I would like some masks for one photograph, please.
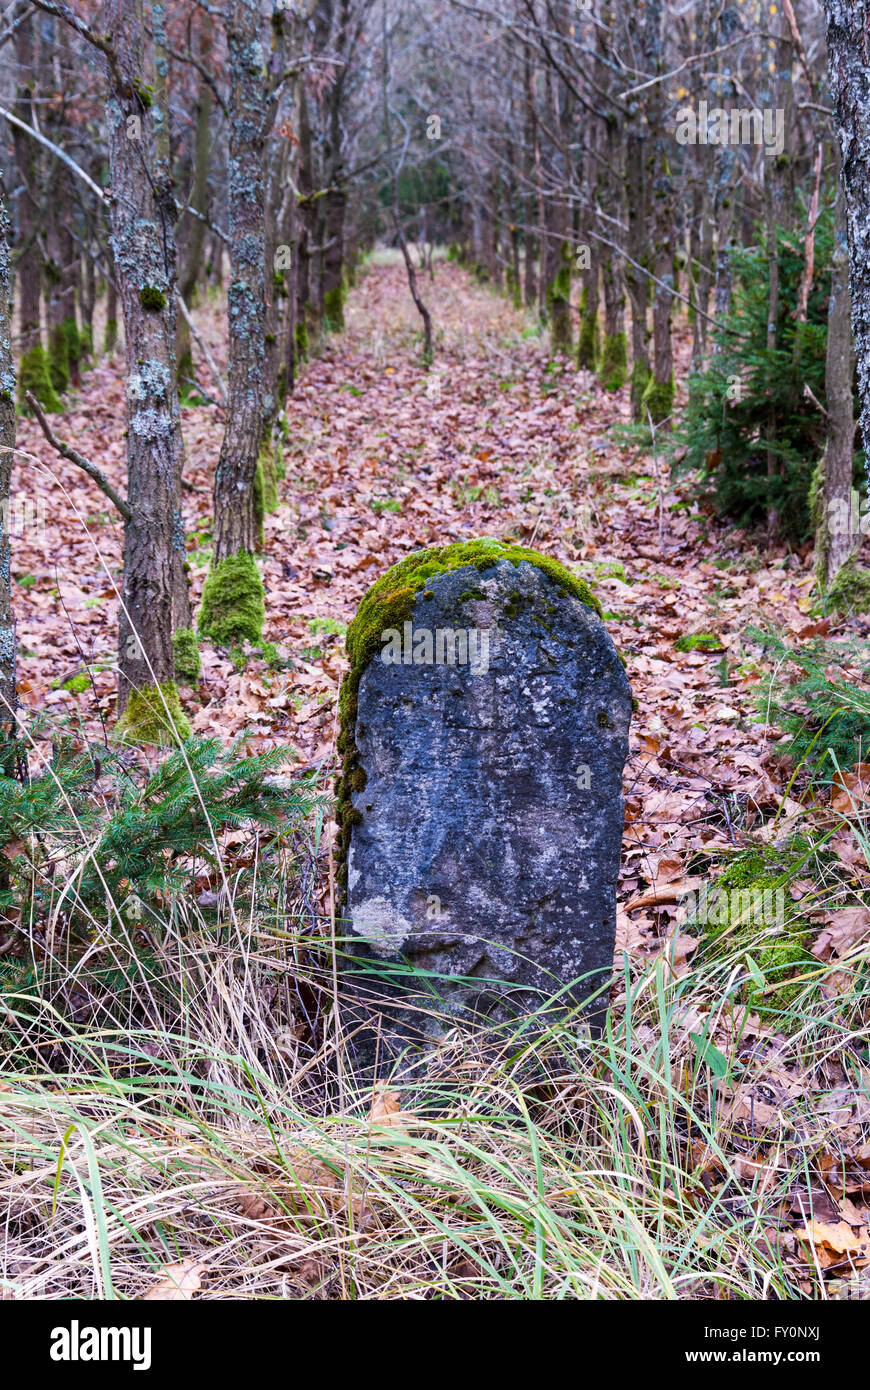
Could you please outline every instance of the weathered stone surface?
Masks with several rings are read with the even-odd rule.
[[[387,635],[360,677],[356,703],[353,811],[347,862],[346,930],[371,991],[385,999],[381,1051],[412,1040],[433,1041],[460,1020],[525,1013],[561,990],[561,1004],[574,1007],[605,987],[613,965],[616,884],[623,826],[622,772],[628,748],[631,693],[618,653],[598,615],[532,564],[502,560],[483,570],[469,566],[431,577],[416,595],[408,620]],[[409,977],[407,968],[431,972],[431,993],[422,1010],[405,992],[421,984]],[[452,665],[446,631],[466,633],[466,662],[457,637]],[[598,1019],[606,989],[590,1012]]]

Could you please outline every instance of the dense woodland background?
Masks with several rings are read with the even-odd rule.
[[[866,1299],[870,1264],[870,1055],[868,1049],[870,618],[865,440],[870,438],[870,19],[865,0],[614,0],[397,3],[371,0],[11,0],[0,13],[0,1114],[0,1289],[11,1298],[105,1297]],[[553,554],[596,588],[635,694],[614,986],[605,1036],[471,1037],[444,1048],[434,1119],[400,1073],[362,1089],[343,1016],[334,798],[338,696],[347,626],[371,581],[412,550],[488,535]],[[785,893],[785,920],[698,920],[684,904],[706,886]]]

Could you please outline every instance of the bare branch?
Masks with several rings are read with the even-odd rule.
[[[31,392],[27,391],[25,395],[27,403],[37,420],[47,440],[59,455],[74,463],[92,478],[99,488],[112,502],[125,521],[129,521],[133,514],[127,502],[115,490],[98,466],[67,444],[56,437],[50,427],[39,403]]]

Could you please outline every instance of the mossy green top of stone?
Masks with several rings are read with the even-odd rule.
[[[362,673],[382,644],[382,632],[388,628],[400,628],[411,613],[418,594],[434,576],[470,566],[484,572],[505,559],[516,566],[526,562],[543,571],[564,594],[578,599],[601,616],[601,605],[588,585],[555,560],[530,549],[489,538],[418,550],[385,572],[366,592],[347,631],[347,650],[352,666],[342,686],[342,720],[349,711],[345,706],[355,694]]]
[[[357,761],[354,732],[359,684],[366,667],[382,647],[383,632],[389,628],[399,629],[411,615],[418,595],[427,588],[429,581],[441,574],[472,566],[481,573],[506,560],[518,567],[525,562],[543,571],[562,595],[576,599],[602,617],[601,605],[587,584],[554,559],[528,548],[487,538],[418,550],[387,570],[366,592],[348,629],[346,643],[351,665],[341,685],[339,700],[340,728],[337,747],[342,757],[342,774],[339,782],[337,816],[342,829],[340,840],[340,882],[343,878],[343,862],[355,813],[350,792],[364,789],[365,772]],[[468,599],[481,597],[473,586],[467,590]]]

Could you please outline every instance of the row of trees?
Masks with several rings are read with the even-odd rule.
[[[547,322],[553,350],[596,372],[607,389],[630,388],[633,418],[656,431],[674,421],[674,316],[685,308],[692,326],[693,381],[719,372],[718,394],[694,395],[702,413],[727,413],[748,389],[759,398],[747,425],[771,538],[781,526],[789,457],[780,444],[796,401],[775,388],[785,372],[803,399],[808,347],[817,350],[820,295],[827,306],[824,379],[808,392],[824,424],[825,455],[815,483],[824,583],[851,561],[858,532],[851,491],[855,436],[851,320],[854,316],[865,424],[870,427],[870,298],[867,217],[867,19],[865,1],[753,0],[440,0],[428,7],[381,0],[81,0],[16,0],[0,33],[0,110],[10,132],[2,166],[13,215],[14,339],[6,333],[20,408],[37,411],[44,425],[94,349],[94,305],[104,290],[108,347],[122,317],[127,357],[127,495],[113,498],[125,525],[118,706],[159,698],[180,717],[172,679],[182,651],[195,658],[179,498],[184,457],[180,405],[193,394],[226,404],[226,428],[214,480],[214,567],[203,596],[199,629],[220,642],[259,639],[264,598],[256,560],[262,510],[274,500],[277,425],[300,364],[324,332],[342,328],[345,292],[361,253],[379,233],[395,238],[403,252],[429,359],[434,335],[408,243],[445,240],[477,276]],[[210,283],[226,293],[230,354],[226,385],[193,330],[189,307]],[[765,282],[752,327],[733,277],[742,252],[760,251]],[[63,445],[108,490],[97,466]],[[821,229],[830,208],[835,232],[826,241]],[[0,646],[8,686],[10,652]]]

